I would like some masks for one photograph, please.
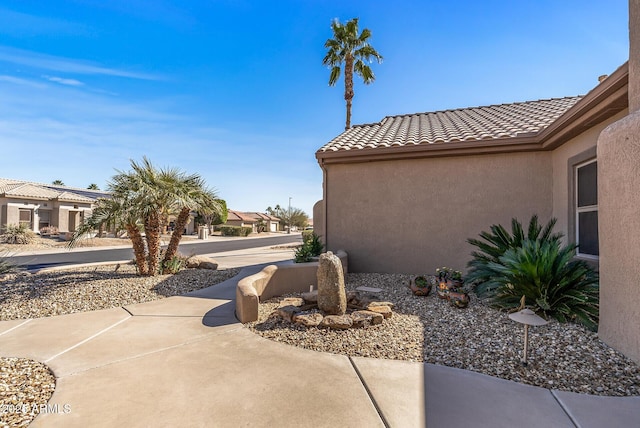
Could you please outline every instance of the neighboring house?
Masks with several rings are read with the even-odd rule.
[[[253,212],[243,212],[232,210],[228,210],[228,216],[225,224],[231,226],[252,227],[253,232],[257,232],[260,221],[261,219],[265,229],[264,231],[273,232],[277,232],[279,229],[279,225],[280,219],[276,217],[263,213]]]
[[[10,179],[0,179],[0,227],[23,224],[36,233],[43,227],[54,226],[58,228],[60,232],[73,232],[86,216],[90,215],[93,205],[99,197],[109,196],[106,192],[95,191],[84,189],[76,189],[68,187],[42,184]]]
[[[599,259],[597,179],[597,139],[603,128],[627,115],[628,67],[626,63],[584,96],[386,117],[379,123],[355,126],[341,134],[317,151],[316,157],[323,172],[323,199],[314,208],[315,229],[330,250],[345,249],[349,255],[350,272],[373,272],[432,273],[439,265],[464,270],[474,248],[466,242],[493,224],[501,224],[510,229],[511,218],[516,217],[525,225],[533,214],[538,214],[543,223],[553,217],[558,219],[556,229],[564,234],[567,241],[580,244],[579,256],[597,264]]]

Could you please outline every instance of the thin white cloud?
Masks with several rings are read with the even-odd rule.
[[[32,87],[37,88],[44,88],[45,85],[28,79],[18,78],[13,76],[5,75],[0,75],[0,82],[6,82],[19,85],[23,85]]]
[[[58,35],[62,34],[81,35],[89,34],[89,30],[85,24],[64,20],[28,14],[0,7],[0,33],[9,34],[20,37],[27,37],[42,34],[54,34]]]
[[[64,85],[71,86],[84,86],[84,83],[75,79],[61,78],[62,77],[42,75],[42,77],[50,81]]]
[[[147,80],[161,80],[160,76],[105,67],[86,61],[53,56],[4,46],[0,46],[0,61],[41,69],[88,75],[102,75]]]

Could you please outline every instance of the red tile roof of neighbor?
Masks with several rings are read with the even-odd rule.
[[[579,101],[581,96],[561,98],[451,110],[385,117],[380,123],[357,125],[344,132],[322,147],[318,152],[343,151],[395,147],[440,144],[468,141],[494,140],[528,135],[540,132],[552,123]]]

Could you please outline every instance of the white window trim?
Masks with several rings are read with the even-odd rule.
[[[578,170],[583,167],[593,163],[598,162],[596,158],[575,165],[574,170],[574,183],[575,187],[574,192],[575,198],[574,202],[575,214],[575,241],[578,246],[576,253],[576,256],[583,259],[594,260],[599,260],[599,256],[590,254],[581,253],[579,246],[579,214],[587,212],[598,212],[598,205],[592,205],[580,207],[578,205]]]

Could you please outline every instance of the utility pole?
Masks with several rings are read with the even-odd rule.
[[[291,232],[291,197],[289,197],[288,215],[288,234],[292,233]]]

